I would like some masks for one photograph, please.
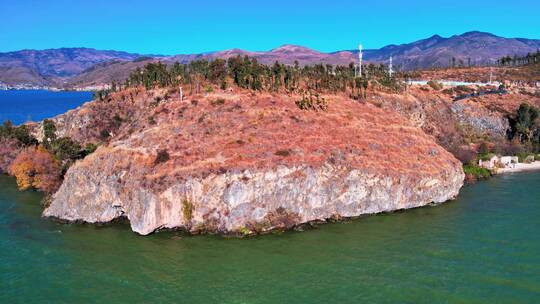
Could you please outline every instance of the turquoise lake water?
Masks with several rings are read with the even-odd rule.
[[[365,217],[347,222],[322,225],[317,229],[300,232],[291,232],[244,239],[231,239],[218,236],[187,236],[177,232],[163,232],[143,237],[131,232],[128,225],[114,225],[98,227],[90,225],[64,224],[41,218],[40,194],[32,191],[18,192],[13,178],[0,175],[0,303],[540,303],[540,172],[500,176],[463,188],[457,200],[440,205],[393,213]]]
[[[163,232],[144,237],[133,234],[127,225],[96,227],[89,225],[67,225],[40,218],[40,194],[33,192],[17,192],[14,180],[3,175],[0,179],[0,303],[320,303],[540,303],[540,173],[527,173],[499,177],[464,188],[458,200],[438,206],[367,217],[347,222],[323,225],[314,230],[285,233],[245,239],[228,239],[217,236],[187,236],[174,232]]]

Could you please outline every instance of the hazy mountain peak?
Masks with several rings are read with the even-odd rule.
[[[309,48],[297,45],[287,44],[286,44],[271,50],[272,53],[297,53],[295,54],[302,53],[321,53],[319,52]]]
[[[247,53],[247,52],[241,49],[237,48],[232,48],[234,49],[230,49],[218,52],[215,52],[215,54],[242,54]]]
[[[434,35],[426,39],[420,40],[416,43],[415,44],[417,45],[422,47],[420,48],[428,48],[433,46],[436,44],[446,40],[446,38],[444,38],[437,34]]]
[[[471,31],[464,33],[459,36],[464,37],[470,38],[475,37],[499,37],[495,35],[487,32],[475,31]]]

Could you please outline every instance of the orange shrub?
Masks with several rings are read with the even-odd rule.
[[[48,193],[52,193],[57,190],[61,183],[61,167],[59,161],[54,158],[44,147],[40,146],[38,147],[30,147],[20,152],[11,165],[9,173],[16,177],[19,189],[24,190],[32,188]]]

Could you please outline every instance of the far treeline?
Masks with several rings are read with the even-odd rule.
[[[528,53],[527,55],[523,56],[516,56],[518,55],[510,56],[506,56],[501,58],[497,60],[497,64],[500,66],[518,66],[535,64],[540,63],[540,50],[536,50],[538,51],[535,53]]]
[[[192,61],[188,64],[181,64],[177,62],[169,66],[161,62],[148,63],[144,68],[136,68],[122,85],[113,81],[110,90],[96,92],[96,99],[104,99],[110,91],[115,91],[122,88],[144,86],[148,89],[155,87],[163,87],[185,85],[189,88],[189,94],[195,94],[199,93],[208,86],[218,86],[222,89],[226,89],[233,84],[241,88],[259,91],[281,91],[302,93],[303,92],[344,92],[350,94],[352,98],[358,99],[365,95],[368,88],[374,86],[393,91],[403,90],[401,82],[390,76],[386,66],[370,64],[363,67],[362,77],[355,77],[355,67],[353,63],[347,66],[336,66],[328,64],[319,64],[301,67],[298,62],[288,65],[277,62],[270,66],[259,63],[256,58],[236,56],[227,60],[217,59],[210,61],[205,59]]]

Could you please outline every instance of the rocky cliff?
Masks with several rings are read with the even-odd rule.
[[[335,96],[326,96],[328,111],[301,111],[295,104],[299,96],[256,94],[245,92],[211,94],[180,101],[174,92],[131,92],[117,94],[107,101],[90,103],[57,119],[63,123],[59,132],[82,137],[84,126],[93,126],[92,120],[114,115],[120,117],[110,142],[70,168],[60,189],[53,197],[51,205],[44,211],[44,215],[71,221],[107,222],[120,217],[127,217],[134,231],[144,235],[165,228],[182,228],[192,232],[250,233],[291,227],[305,222],[412,208],[447,201],[457,195],[464,179],[460,162],[436,143],[432,138],[393,111]],[[117,109],[117,113],[98,114],[105,109]]]
[[[474,143],[478,144],[484,141],[498,143],[506,143],[507,133],[510,129],[509,118],[515,114],[521,103],[525,102],[536,107],[540,107],[540,97],[528,92],[522,88],[508,88],[508,94],[502,95],[495,94],[480,96],[458,100],[453,100],[456,95],[465,94],[486,89],[473,86],[465,87],[447,88],[436,90],[427,86],[412,86],[405,92],[397,94],[391,94],[380,92],[374,92],[367,98],[367,102],[374,104],[384,109],[393,110],[399,113],[415,126],[420,128],[426,133],[435,137],[437,142],[448,150],[452,151],[453,146],[465,143]]]

